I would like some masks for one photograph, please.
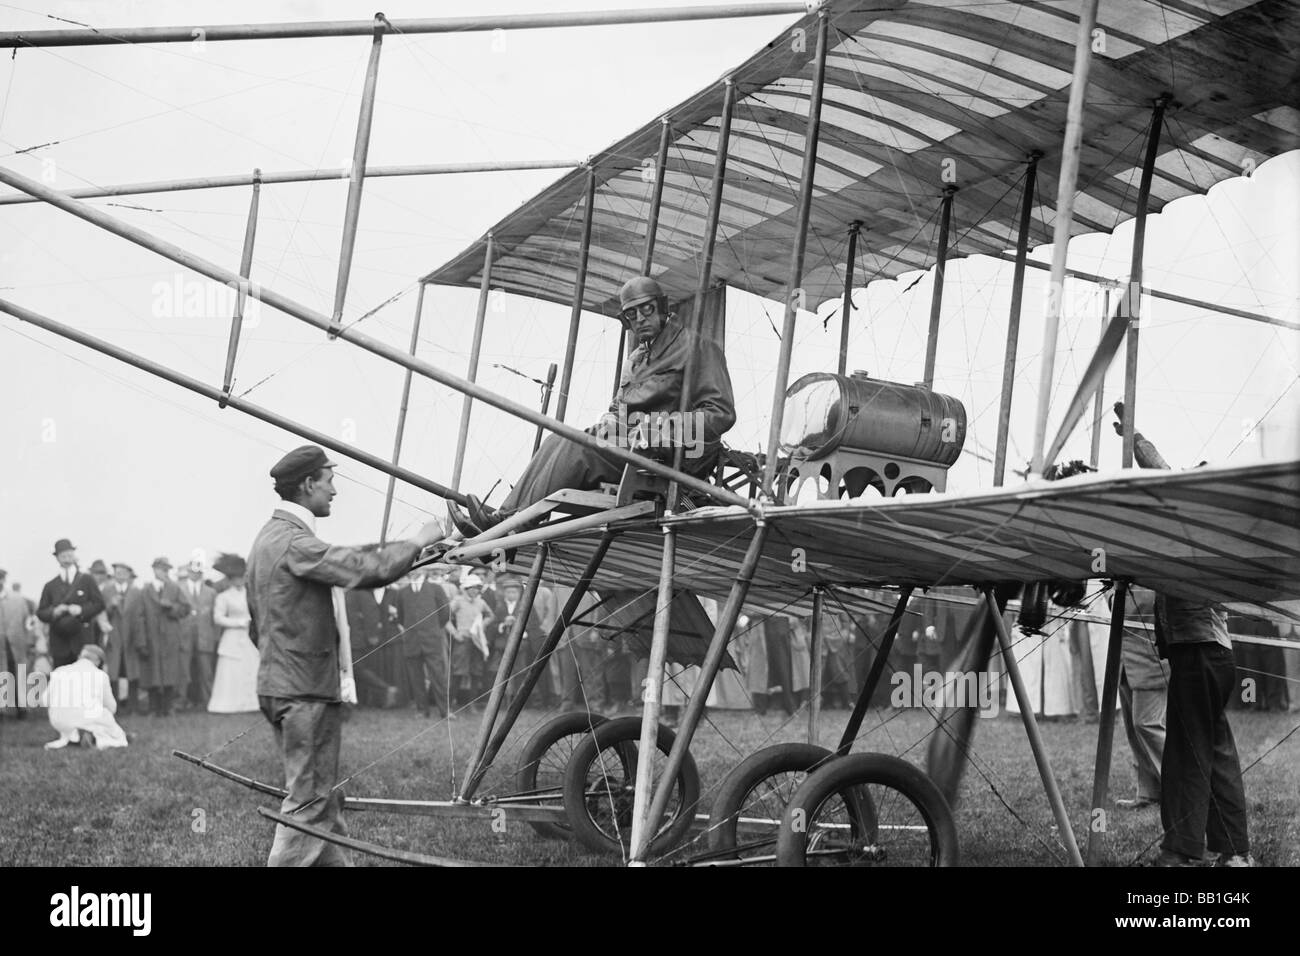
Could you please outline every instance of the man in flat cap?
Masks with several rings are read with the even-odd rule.
[[[330,516],[334,490],[332,463],[321,448],[308,444],[285,455],[270,471],[280,502],[254,541],[247,562],[247,596],[251,616],[250,637],[260,650],[258,693],[262,711],[271,724],[283,759],[287,795],[280,809],[306,824],[346,835],[342,814],[343,794],[337,783],[342,717],[339,634],[332,588],[378,588],[406,574],[423,548],[443,537],[444,529],[437,520],[429,523],[412,539],[376,547],[330,546],[315,535],[316,518]],[[272,866],[349,865],[341,847],[278,825],[267,865]]]
[[[667,296],[653,277],[636,276],[620,289],[621,320],[635,345],[623,367],[618,391],[601,423],[586,430],[608,444],[636,450],[671,465],[677,444],[684,448],[683,470],[696,477],[708,474],[716,464],[722,437],[736,422],[732,387],[723,351],[716,342],[687,329],[669,309]],[[468,515],[450,504],[451,518],[463,535],[473,537],[518,510],[564,488],[595,489],[603,482],[618,482],[625,463],[602,450],[584,447],[553,433],[542,444],[498,511],[469,495]],[[676,418],[684,387],[688,397],[686,417]],[[688,361],[692,364],[692,382],[684,383]],[[645,424],[644,438],[637,439],[637,422]]]
[[[57,667],[75,663],[83,645],[95,643],[94,620],[104,609],[104,601],[93,577],[79,569],[75,546],[67,538],[56,541],[54,555],[60,567],[60,573],[43,587],[37,611],[38,618],[49,626],[49,650],[53,666]]]

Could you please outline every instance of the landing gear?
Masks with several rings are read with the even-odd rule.
[[[573,833],[582,844],[593,852],[630,857],[633,804],[641,731],[641,717],[627,717],[604,722],[578,744],[568,762],[564,783],[564,805]],[[690,829],[700,793],[700,779],[693,759],[687,754],[674,782],[672,794],[650,848],[650,855],[661,855],[679,844]],[[676,738],[672,731],[661,725],[658,730],[657,747],[662,757],[656,760],[656,771],[660,772]]]
[[[959,856],[956,829],[948,804],[935,784],[920,770],[900,758],[879,754],[853,754],[832,761],[808,776],[787,805],[777,838],[776,857],[779,866],[845,865],[850,866],[956,866]],[[871,817],[854,816],[852,796],[856,790],[859,800],[870,800]]]
[[[737,860],[747,865],[769,865],[775,862],[777,837],[787,806],[808,775],[835,759],[835,755],[825,748],[805,743],[784,743],[764,748],[737,765],[725,778],[714,801],[709,821],[709,858]],[[867,813],[857,792],[848,790],[836,798],[843,802],[837,813],[859,825]]]
[[[582,739],[607,720],[604,716],[583,712],[573,712],[560,715],[542,725],[527,742],[520,753],[516,776],[516,788],[519,794],[536,794],[538,802],[555,803],[562,798],[565,767]],[[530,826],[541,836],[553,839],[567,839],[572,836],[572,829],[565,823],[530,822]]]

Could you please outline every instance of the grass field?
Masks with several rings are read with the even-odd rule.
[[[231,716],[187,714],[164,720],[134,715],[122,719],[131,747],[101,752],[76,748],[47,752],[41,745],[54,736],[40,711],[0,722],[0,865],[76,866],[109,865],[259,866],[265,862],[273,830],[253,809],[273,802],[171,756],[173,748],[211,757],[213,762],[278,786],[281,782],[269,728],[258,714]],[[983,776],[968,766],[956,815],[964,865],[1059,865],[1066,857],[1052,832],[1052,819],[1020,721],[1007,714],[979,721],[973,748]],[[357,778],[346,787],[350,795],[429,799],[449,797],[472,747],[478,722],[471,714],[451,723],[421,718],[409,711],[354,711],[344,730],[343,767]],[[1233,724],[1245,773],[1254,854],[1262,866],[1300,866],[1300,732],[1255,762],[1300,721],[1296,713],[1233,712]],[[616,861],[586,854],[575,844],[540,839],[525,823],[509,822],[505,833],[495,833],[487,821],[454,821],[352,812],[348,824],[357,838],[424,853],[517,865],[608,865]],[[803,739],[807,718],[714,711],[691,747],[701,773],[705,808],[728,769],[761,745]],[[1085,841],[1097,726],[1071,722],[1047,722],[1040,725],[1081,845]],[[872,711],[856,749],[890,753],[920,763],[934,720],[921,711]],[[1160,835],[1158,810],[1111,813],[1105,862],[1121,866],[1149,860]],[[508,792],[518,750],[530,731],[552,715],[528,710],[480,792]],[[1134,776],[1121,724],[1118,728],[1111,793],[1131,796]],[[822,743],[833,746],[848,712],[824,713]],[[356,864],[383,862],[353,854]]]

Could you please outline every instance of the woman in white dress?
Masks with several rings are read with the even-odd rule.
[[[229,580],[229,586],[217,596],[214,606],[214,621],[222,630],[217,652],[218,659],[208,711],[214,713],[238,713],[258,711],[259,703],[256,691],[260,654],[248,635],[250,617],[244,583],[246,563],[240,556],[223,554],[212,565]]]

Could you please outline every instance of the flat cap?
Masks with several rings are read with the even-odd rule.
[[[317,445],[304,445],[288,453],[275,464],[269,472],[276,484],[296,482],[316,473],[320,469],[326,467],[335,467],[335,463],[329,460],[324,450]]]
[[[88,644],[83,646],[78,657],[93,661],[97,667],[104,667],[106,656],[104,649],[96,644]]]
[[[112,566],[114,570],[121,568],[125,569],[130,574],[134,576],[135,574],[133,567],[129,564],[125,562],[114,562]]]

